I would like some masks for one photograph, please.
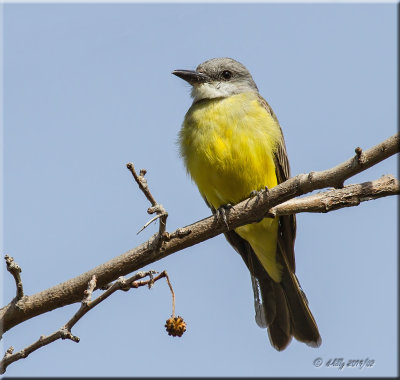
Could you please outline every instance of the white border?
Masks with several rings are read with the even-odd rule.
[[[208,4],[213,3],[218,4],[222,3],[227,4],[244,4],[248,5],[253,4],[267,3],[284,4],[300,4],[304,3],[327,4],[394,4],[399,3],[399,0],[324,0],[253,0],[249,1],[241,0],[205,0],[201,1],[197,0],[118,0],[114,1],[108,0],[64,0],[60,1],[52,0],[0,0],[0,4],[10,4],[14,3],[19,4],[31,4],[56,3],[61,4],[72,3],[80,3],[84,4],[88,3],[93,4],[111,4],[115,5],[124,3],[153,4],[174,4],[179,3],[202,4]]]

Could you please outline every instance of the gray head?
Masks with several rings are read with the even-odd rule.
[[[189,70],[176,70],[171,73],[183,79],[192,85],[192,96],[195,102],[202,99],[209,99],[221,97],[228,97],[237,94],[247,92],[258,92],[258,89],[251,75],[244,65],[230,58],[215,58],[206,61],[200,64],[195,71]]]

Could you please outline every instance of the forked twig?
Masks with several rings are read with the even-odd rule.
[[[164,208],[161,204],[157,203],[150,191],[148,185],[145,175],[148,172],[144,169],[141,169],[139,175],[136,172],[133,163],[128,163],[126,166],[130,171],[140,189],[144,194],[152,206],[146,211],[150,214],[157,213],[157,216],[146,223],[138,233],[139,233],[144,229],[151,223],[157,219],[160,218],[159,229],[159,240],[158,249],[161,244],[164,234],[166,230],[166,222],[168,214]]]
[[[148,285],[150,289],[156,280],[157,281],[162,278],[166,278],[167,283],[170,289],[172,297],[172,315],[174,318],[175,314],[175,294],[172,287],[169,277],[166,271],[165,270],[155,277],[148,280],[142,281],[135,281],[132,286],[135,287],[143,286]]]

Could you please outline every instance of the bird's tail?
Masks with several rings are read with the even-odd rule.
[[[268,328],[268,332],[271,343],[278,351],[285,349],[290,342],[292,337],[313,347],[318,347],[321,343],[321,338],[314,318],[309,308],[307,299],[294,272],[294,265],[290,265],[282,251],[284,248],[278,245],[278,253],[283,269],[281,282],[277,283],[269,276],[254,252],[249,243],[233,231],[229,231],[225,233],[227,239],[242,257],[251,274],[254,295],[255,317],[257,323],[260,327]]]
[[[286,348],[293,336],[299,341],[303,342],[312,347],[318,347],[321,343],[321,339],[316,322],[309,308],[307,299],[299,283],[295,274],[285,267],[282,276],[282,281],[278,283],[274,281],[267,275],[261,277],[257,276],[256,280],[258,289],[260,293],[262,304],[256,307],[256,321],[262,327],[267,327],[270,340],[273,347],[280,351]],[[253,289],[255,284],[253,278]]]

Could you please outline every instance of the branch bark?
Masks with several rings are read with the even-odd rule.
[[[356,154],[344,162],[328,170],[298,175],[271,189],[263,191],[256,197],[246,199],[227,211],[228,223],[228,228],[224,222],[211,216],[183,228],[178,229],[171,234],[164,232],[161,240],[159,235],[155,235],[146,242],[79,276],[30,296],[25,296],[18,300],[14,300],[0,310],[0,319],[3,333],[20,323],[41,314],[79,301],[89,281],[95,275],[97,280],[97,288],[101,288],[120,277],[161,259],[171,254],[221,234],[229,228],[233,229],[242,225],[256,222],[268,215],[269,211],[278,205],[300,195],[319,189],[330,187],[341,189],[345,180],[399,152],[400,144],[399,134],[397,134],[366,151],[356,148]],[[370,191],[374,186],[362,184],[362,192],[360,199],[375,197]],[[399,185],[396,181],[393,187],[386,195],[399,194]],[[304,213],[304,199],[299,201],[302,205]],[[290,212],[298,212],[293,207]]]

